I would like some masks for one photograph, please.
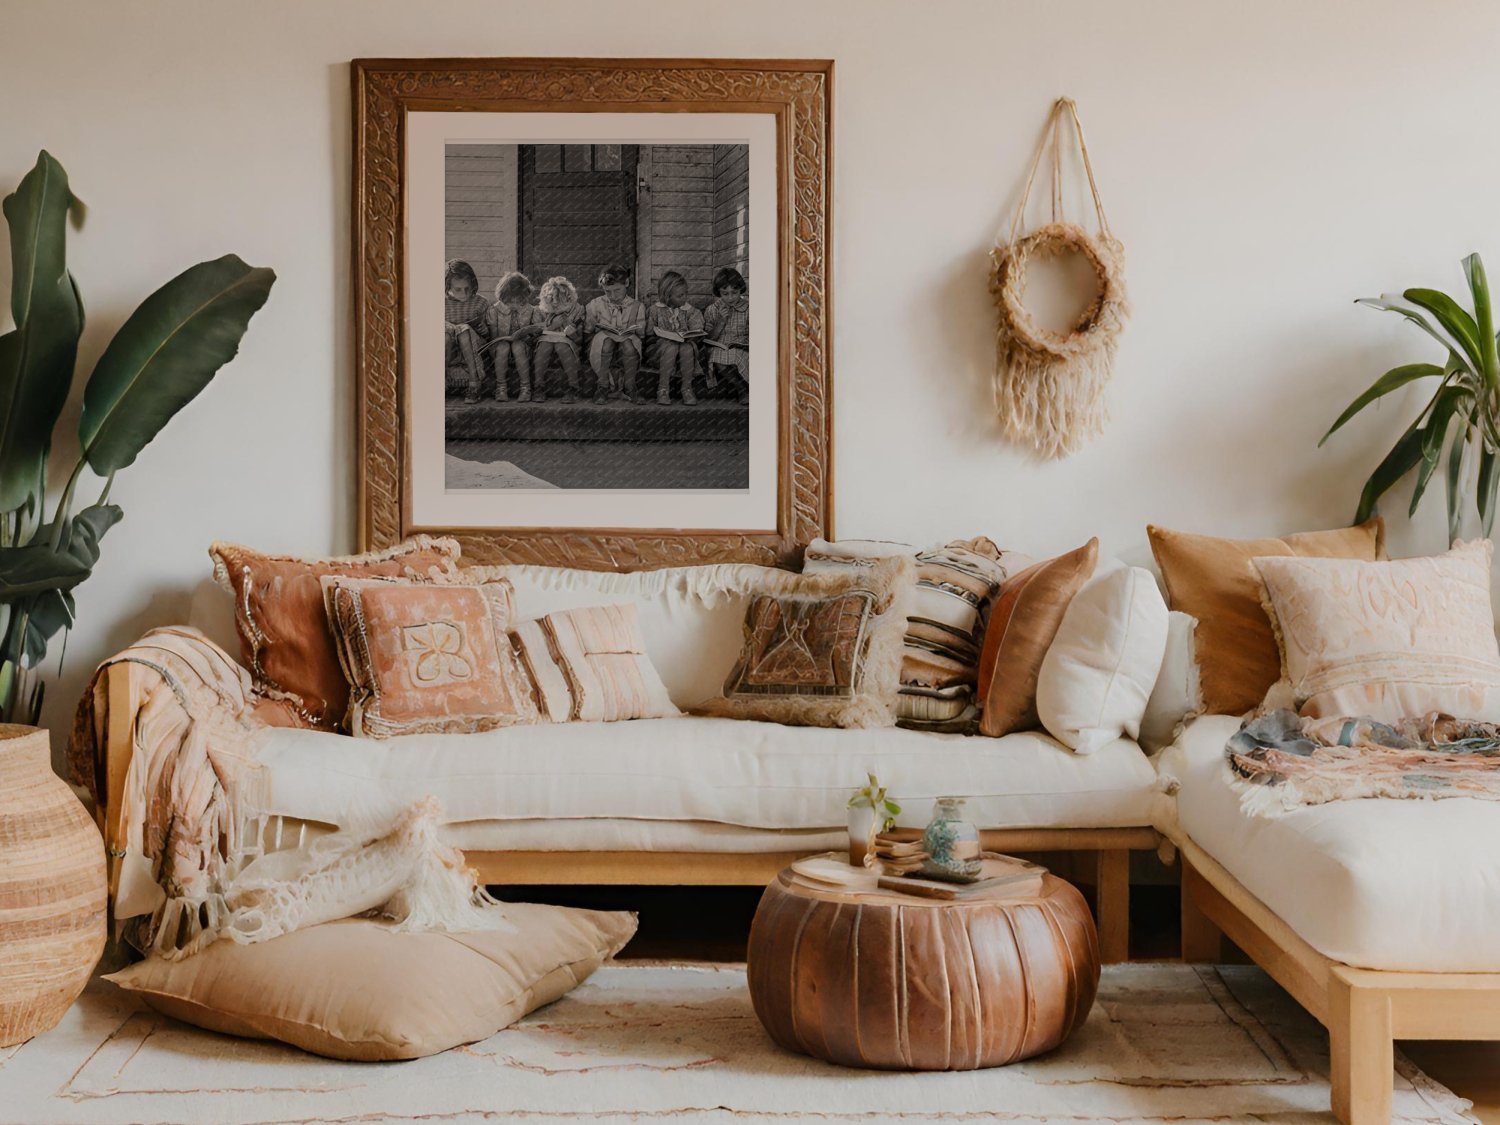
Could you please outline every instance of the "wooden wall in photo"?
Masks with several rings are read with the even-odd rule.
[[[450,145],[445,150],[445,259],[466,259],[478,275],[480,295],[493,300],[496,283],[505,273],[518,268],[518,178],[516,146],[506,145]]]
[[[725,267],[736,268],[748,281],[749,275],[748,250],[749,229],[748,145],[715,144],[713,148],[714,198],[712,253],[714,270]]]
[[[662,274],[673,270],[686,277],[692,302],[701,306],[711,297],[713,223],[715,211],[714,145],[673,144],[640,146],[640,236],[638,243],[639,295],[644,299],[655,295]]]

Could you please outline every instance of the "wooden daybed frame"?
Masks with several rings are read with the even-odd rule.
[[[1394,1039],[1500,1040],[1500,973],[1483,974],[1360,970],[1320,954],[1199,846],[1186,838],[1176,841],[1182,862],[1182,957],[1185,962],[1220,962],[1223,937],[1227,936],[1327,1028],[1330,1035],[1332,1111],[1344,1125],[1388,1125],[1391,1113]]]
[[[566,885],[766,885],[788,864],[811,853],[804,851],[750,853],[619,851],[470,851],[464,856],[485,884],[507,886]],[[983,831],[982,843],[985,849],[1006,852],[1094,852],[1094,878],[1101,958],[1107,964],[1128,960],[1130,851],[1156,849],[1161,839],[1152,827],[1127,828],[1025,828]],[[141,691],[141,677],[153,673],[134,662],[118,662],[105,669],[109,717],[105,734],[106,790],[97,817],[110,853],[109,885],[112,903],[119,876],[114,844],[118,835],[120,800],[134,745],[134,727]]]

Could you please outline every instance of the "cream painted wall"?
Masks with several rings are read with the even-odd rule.
[[[1141,555],[1146,521],[1236,535],[1329,525],[1350,516],[1359,486],[1412,402],[1360,423],[1320,452],[1315,440],[1339,407],[1381,370],[1428,354],[1397,321],[1351,305],[1352,298],[1412,284],[1460,285],[1459,257],[1486,250],[1498,272],[1500,7],[1490,3],[1310,2],[851,0],[404,3],[379,0],[0,2],[0,191],[9,191],[44,145],[63,161],[91,214],[69,253],[91,311],[85,354],[90,360],[142,294],[189,263],[231,250],[281,277],[237,359],[115,485],[127,519],[109,535],[100,572],[79,592],[80,621],[46,714],[61,733],[89,666],[154,624],[183,619],[215,536],[309,554],[350,549],[354,522],[350,328],[348,59],[360,56],[513,55],[799,56],[836,58],[835,361],[837,524],[840,534],[929,540],[981,532],[1033,553],[1058,551],[1098,533],[1107,551]],[[1122,342],[1106,436],[1067,462],[1038,467],[1000,442],[990,418],[991,315],[984,286],[988,242],[1009,209],[1050,99],[1064,92],[1078,98],[1114,226],[1126,244],[1135,317]],[[1443,546],[1436,517],[1409,531],[1395,519],[1397,553]]]

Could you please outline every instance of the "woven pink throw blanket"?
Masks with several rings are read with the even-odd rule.
[[[1438,798],[1463,797],[1500,801],[1500,726],[1434,713],[1388,725],[1366,718],[1303,718],[1291,711],[1278,709],[1247,721],[1226,745],[1226,758],[1244,810],[1255,815],[1274,816],[1297,808],[1335,801],[1368,798]]]

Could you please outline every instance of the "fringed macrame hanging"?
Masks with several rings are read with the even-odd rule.
[[[1100,433],[1106,420],[1105,389],[1110,378],[1117,341],[1129,313],[1123,274],[1123,248],[1109,228],[1074,101],[1061,97],[1053,106],[1005,242],[998,239],[992,253],[990,287],[998,313],[995,395],[998,413],[1006,435],[1046,459],[1064,458]],[[1059,333],[1038,324],[1023,302],[1029,264],[1071,252],[1081,254],[1095,271],[1096,291],[1093,300],[1067,332]],[[1065,115],[1071,122],[1095,207],[1097,235],[1064,220],[1060,147]],[[1043,157],[1050,143],[1052,158],[1051,221],[1021,238],[1026,206]]]

